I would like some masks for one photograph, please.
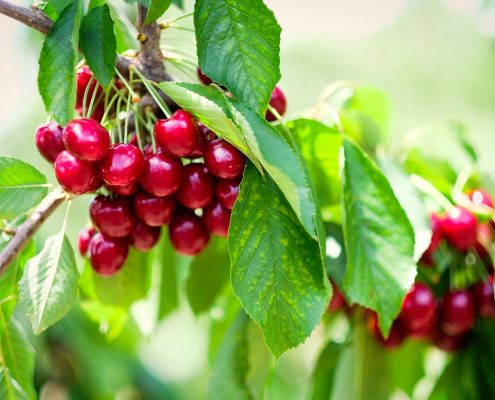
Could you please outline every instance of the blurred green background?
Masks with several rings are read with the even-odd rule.
[[[390,143],[396,147],[407,131],[417,126],[442,122],[452,118],[464,123],[480,154],[481,169],[490,177],[495,178],[495,158],[491,153],[495,148],[495,78],[495,6],[492,1],[460,0],[401,0],[309,0],[305,2],[267,0],[283,28],[282,45],[282,86],[289,100],[289,117],[296,116],[302,111],[314,105],[323,87],[335,80],[348,79],[381,87],[389,94],[393,108]],[[137,399],[136,386],[146,388],[145,399],[163,398],[196,399],[204,397],[209,375],[207,353],[209,320],[206,316],[196,320],[183,298],[181,308],[153,330],[147,318],[145,303],[136,307],[137,323],[129,326],[113,346],[109,346],[97,327],[76,310],[42,338],[32,338],[35,344],[46,350],[40,354],[37,365],[39,384],[48,378],[44,391],[44,399],[67,399],[70,385],[73,386],[72,398],[109,399]],[[0,99],[0,121],[1,153],[26,159],[44,172],[53,180],[53,172],[37,153],[32,140],[36,126],[46,119],[36,85],[37,59],[40,48],[40,36],[0,15],[2,95]],[[302,346],[271,362],[276,366],[265,384],[265,398],[282,399],[303,399],[307,391],[310,369],[323,341],[319,330]],[[73,205],[67,235],[75,240],[78,231],[87,220],[87,204],[91,198],[83,196]],[[43,229],[42,236],[57,231],[60,215],[55,215]],[[262,349],[258,332],[253,332],[253,344]],[[262,351],[257,357],[269,357]]]

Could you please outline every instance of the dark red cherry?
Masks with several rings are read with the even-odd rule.
[[[184,166],[184,177],[182,185],[176,195],[177,200],[183,205],[191,209],[202,208],[210,204],[214,196],[214,178],[209,173],[205,165],[201,163],[192,163]]]
[[[432,267],[434,263],[433,259],[433,255],[438,248],[443,237],[441,227],[441,219],[439,215],[435,213],[431,213],[430,217],[430,221],[432,233],[430,244],[428,248],[423,255],[421,261],[425,264]]]
[[[238,178],[230,180],[219,180],[216,185],[216,196],[220,203],[226,208],[232,210],[237,199],[239,193],[239,189],[241,181],[241,178]]]
[[[222,139],[217,139],[208,143],[204,154],[205,163],[211,173],[220,178],[231,179],[239,177],[243,174],[246,158],[242,153],[229,143]]]
[[[97,231],[93,228],[92,227],[90,228],[84,228],[79,232],[78,239],[78,249],[82,257],[86,257],[91,239],[95,235]]]
[[[438,330],[435,335],[434,339],[434,343],[436,347],[446,352],[453,352],[461,349],[466,344],[467,338],[467,334],[454,335],[450,335],[440,330]]]
[[[434,294],[428,286],[420,283],[415,283],[406,296],[404,300],[399,318],[406,333],[412,336],[417,336],[434,330],[436,323],[436,300]]]
[[[231,211],[221,205],[218,201],[215,201],[203,210],[203,220],[206,226],[210,232],[216,235],[224,237],[228,237],[228,230],[230,221]]]
[[[50,122],[38,126],[35,135],[35,143],[38,150],[43,157],[49,162],[53,163],[61,152],[65,150],[65,146],[63,140],[63,128],[55,122]]]
[[[144,166],[144,157],[142,152],[134,146],[129,144],[117,144],[112,146],[104,158],[101,163],[101,171],[103,180],[108,184],[116,186],[127,186],[138,180]]]
[[[134,213],[130,199],[125,197],[110,199],[100,195],[94,198],[90,206],[90,214],[92,222],[100,231],[103,235],[116,238],[120,237],[124,237],[130,234],[136,223],[136,217]]]
[[[189,256],[195,255],[202,251],[208,243],[209,239],[209,234],[207,229],[199,218],[192,213],[181,213],[174,216],[169,226],[169,234],[172,245],[178,253]]]
[[[475,309],[473,297],[469,291],[465,290],[457,290],[446,294],[445,294],[442,300],[439,316],[440,320],[440,327],[443,332],[453,336],[462,334],[470,330],[474,323],[475,319]]]
[[[198,77],[201,82],[206,85],[210,85],[213,81],[206,75],[204,74],[202,70],[198,67],[197,70]]]
[[[180,157],[187,156],[195,150],[198,144],[198,133],[197,124],[191,114],[183,110],[177,110],[170,118],[158,120],[154,127],[154,132],[157,143],[166,151],[173,156]]]
[[[159,146],[157,144],[156,149],[156,153],[153,149],[153,148],[152,144],[146,144],[143,148],[143,153],[146,157],[147,156],[159,153],[163,151],[163,149]]]
[[[151,227],[140,221],[138,221],[134,227],[130,235],[130,241],[133,246],[137,249],[141,251],[145,251],[149,250],[154,247],[158,240],[160,236],[160,228],[156,227]]]
[[[100,187],[102,183],[98,165],[94,163],[83,161],[66,151],[62,151],[56,159],[54,166],[55,174],[58,181],[61,186],[66,192],[77,195],[94,191]]]
[[[110,137],[108,131],[101,125],[93,119],[84,118],[72,120],[64,129],[63,137],[66,148],[70,153],[83,160],[88,161],[100,161],[106,154],[110,147]]]
[[[470,247],[475,244],[477,233],[477,221],[475,216],[469,211],[464,208],[456,206],[451,208],[447,213],[441,223],[441,227],[443,234],[449,243],[457,249],[460,250],[466,250]]]
[[[373,312],[368,316],[368,328],[374,335],[377,340],[383,347],[391,349],[399,347],[402,343],[406,336],[404,331],[399,320],[398,319],[394,321],[390,330],[388,338],[384,338],[379,328],[377,314]]]
[[[130,196],[132,195],[138,190],[139,186],[138,182],[134,182],[125,186],[117,186],[106,184],[105,185],[109,191],[110,191],[114,194],[121,196]]]
[[[92,72],[88,66],[82,66],[77,70],[76,77],[76,105],[82,108],[83,104],[84,96],[87,87],[94,76]],[[86,101],[86,107],[88,107],[90,103],[93,96],[94,90],[97,90],[96,97],[97,98],[103,94],[103,90],[102,86],[97,83],[96,77],[92,82],[87,94]]]
[[[140,179],[141,186],[149,193],[159,197],[162,197],[170,195],[176,192],[182,183],[184,174],[183,167],[179,159],[173,157],[163,152],[145,157],[145,161],[143,170]]]
[[[472,289],[475,301],[477,312],[480,316],[487,318],[495,319],[495,306],[494,283],[494,277],[490,276],[488,280],[478,282]]]
[[[203,157],[208,142],[217,138],[216,134],[203,124],[200,122],[198,122],[198,143],[195,150],[190,154],[189,153],[188,158],[193,159]]]
[[[493,200],[490,194],[486,191],[482,189],[477,189],[472,191],[468,193],[468,195],[471,201],[475,204],[480,205],[484,205],[493,208],[494,205]]]
[[[152,227],[157,227],[168,224],[172,217],[175,206],[175,200],[171,197],[157,197],[144,192],[138,192],[134,198],[134,209],[140,220]]]
[[[108,238],[104,237],[101,233],[96,233],[93,237],[90,243],[90,260],[93,270],[101,275],[108,276],[112,275],[122,268],[128,254],[128,243],[126,238],[122,239]]]
[[[347,306],[347,303],[342,293],[336,285],[332,282],[331,283],[333,290],[333,294],[328,306],[327,309],[328,312],[335,312]]]
[[[104,105],[103,101],[99,100],[94,104],[91,113],[91,115],[87,117],[99,123],[101,122],[105,111]],[[83,105],[79,106],[76,106],[76,111],[78,116],[82,118],[83,116],[84,118],[84,112],[88,113],[89,110],[84,110],[82,106]],[[87,106],[88,108],[89,106],[89,100]]]
[[[274,108],[278,113],[281,117],[285,114],[287,105],[287,101],[285,96],[283,92],[278,85],[276,86],[272,94],[269,102],[270,106]],[[269,121],[275,121],[276,117],[268,110],[266,114],[266,119]]]

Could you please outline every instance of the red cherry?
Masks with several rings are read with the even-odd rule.
[[[475,216],[467,210],[461,207],[456,206],[449,210],[441,223],[441,228],[444,235],[450,244],[459,250],[466,250],[470,247],[475,244],[477,233],[477,221]]]
[[[230,180],[219,180],[217,183],[215,193],[216,191],[216,196],[220,203],[226,208],[232,210],[237,199],[239,193],[239,189],[241,181],[241,178],[238,178]]]
[[[111,185],[120,186],[126,186],[131,184],[139,178],[144,166],[144,157],[141,151],[137,148],[129,144],[117,144],[112,146],[102,161],[101,164],[102,177],[105,182]]]
[[[464,346],[466,342],[467,336],[466,334],[456,335],[450,335],[440,330],[438,330],[435,335],[434,340],[434,344],[440,349],[446,352],[451,352],[459,350]]]
[[[428,286],[420,283],[415,283],[411,289],[407,294],[402,305],[400,316],[400,320],[405,332],[412,336],[416,336],[424,334],[434,330],[436,323],[436,300],[434,295]]]
[[[134,209],[140,220],[150,226],[157,227],[168,224],[172,217],[173,212],[175,208],[175,200],[171,197],[157,197],[144,192],[138,192],[134,198]]]
[[[179,157],[187,156],[195,150],[198,144],[198,133],[197,124],[191,114],[183,110],[177,110],[170,118],[158,120],[154,127],[154,133],[158,144],[171,155]]]
[[[490,276],[488,280],[479,282],[474,286],[472,290],[475,300],[476,308],[479,315],[483,317],[488,318],[495,319],[495,305],[494,282],[494,277]]]
[[[472,191],[468,193],[468,195],[471,201],[475,204],[480,205],[484,205],[493,208],[494,205],[493,200],[490,194],[486,191],[482,189],[477,189]]]
[[[99,123],[100,123],[102,119],[105,112],[105,110],[104,103],[101,101],[97,101],[93,106],[93,108],[91,114],[91,115],[87,117],[89,118]],[[78,116],[82,118],[84,115],[84,111],[82,105],[78,106],[76,106],[76,111]],[[87,105],[88,107],[89,105],[89,100]],[[87,108],[86,110],[86,114],[88,112]]]
[[[197,70],[198,77],[201,82],[206,85],[210,85],[213,81],[206,75],[204,74],[202,70],[198,67]]]
[[[102,182],[100,177],[98,165],[94,163],[90,163],[79,159],[66,151],[60,153],[55,162],[54,167],[56,177],[59,183],[66,192],[77,195],[93,191],[99,188]]]
[[[91,239],[95,235],[97,231],[93,228],[84,228],[79,232],[78,239],[78,249],[82,257],[86,257]]]
[[[399,347],[402,343],[405,337],[405,334],[399,320],[394,321],[390,330],[388,338],[384,338],[379,328],[377,314],[373,312],[368,316],[368,328],[374,335],[377,340],[383,347],[391,349]]]
[[[456,290],[458,291],[449,292],[443,297],[440,309],[440,326],[442,331],[452,336],[459,335],[464,333],[470,330],[474,323],[475,316],[474,301],[470,292],[465,290]]]
[[[175,215],[170,223],[169,230],[169,234],[172,245],[178,253],[189,256],[192,256],[197,254],[203,250],[209,241],[209,235],[208,231],[200,219],[192,213],[180,213],[182,214]]]
[[[63,128],[55,122],[49,122],[51,123],[46,123],[39,126],[38,127],[35,134],[35,140],[36,146],[41,155],[49,162],[53,163],[61,152],[65,150],[65,146],[63,140],[62,131],[63,133]]]
[[[96,232],[90,243],[90,260],[93,270],[102,275],[108,276],[112,275],[122,268],[128,254],[128,243],[126,239],[105,238],[102,234]]]
[[[138,221],[135,226],[130,235],[130,241],[133,246],[137,249],[141,251],[147,251],[154,247],[158,240],[160,236],[160,228],[156,227],[151,227],[140,221]]]
[[[332,282],[331,283],[333,290],[333,295],[331,299],[327,308],[328,313],[329,312],[335,312],[347,306],[347,303],[342,293],[336,285]]]
[[[206,207],[211,202],[214,196],[214,179],[209,173],[205,165],[201,163],[192,163],[184,166],[184,180],[179,190],[176,195],[177,200],[186,207],[193,209]]]
[[[438,248],[443,237],[441,227],[441,219],[439,215],[435,213],[431,213],[430,218],[430,222],[432,231],[432,235],[429,247],[428,248],[423,255],[421,261],[425,264],[432,267],[434,263],[433,259],[433,255]]]
[[[195,149],[192,153],[188,155],[188,158],[193,159],[203,157],[206,147],[208,142],[217,138],[216,134],[203,124],[200,122],[198,122],[198,143]]]
[[[76,105],[82,108],[85,93],[87,87],[91,80],[94,76],[92,72],[88,66],[82,66],[77,70],[76,79]],[[99,85],[96,79],[93,79],[92,83],[87,95],[86,100],[86,106],[88,106],[93,96],[94,90],[97,90],[96,99],[103,93],[103,89],[101,85]]]
[[[243,174],[246,158],[242,153],[229,143],[222,139],[217,139],[208,143],[204,155],[205,163],[211,173],[218,177],[226,179],[232,179],[240,176]]]
[[[226,237],[228,236],[228,230],[230,221],[231,211],[221,205],[218,201],[215,201],[203,210],[203,220],[205,224],[210,232],[219,236]]]
[[[106,154],[110,147],[110,137],[107,130],[97,122],[92,119],[85,118],[72,120],[65,128],[63,134],[64,143],[69,152],[79,158],[86,161],[100,161]]]
[[[272,93],[272,94],[269,102],[270,106],[274,108],[278,113],[281,117],[285,114],[287,105],[287,101],[285,96],[283,92],[277,85]],[[271,122],[276,120],[276,117],[267,109],[266,115],[266,119]]]
[[[145,157],[145,164],[140,178],[140,182],[143,188],[149,193],[159,197],[167,196],[176,192],[179,188],[182,182],[184,174],[183,167],[180,161],[162,152],[160,153]]]
[[[120,237],[124,237],[130,234],[136,222],[136,217],[133,211],[131,203],[129,199],[124,197],[120,198],[110,199],[100,195],[94,198],[90,206],[90,214],[92,222],[100,230],[103,235],[116,238]]]
[[[137,190],[139,186],[137,181],[125,186],[117,186],[106,184],[105,185],[108,189],[110,191],[114,194],[121,196],[130,196],[134,194]]]

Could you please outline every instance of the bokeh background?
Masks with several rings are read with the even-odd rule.
[[[292,0],[267,0],[282,26],[282,86],[289,100],[289,118],[314,105],[323,88],[334,80],[347,79],[381,87],[390,97],[393,108],[390,135],[391,146],[398,145],[406,132],[417,126],[440,123],[452,119],[463,121],[479,152],[481,169],[489,176],[495,177],[495,78],[495,3],[489,0],[308,0],[304,2]],[[148,388],[147,398],[197,399],[204,397],[209,374],[207,353],[209,320],[206,316],[196,320],[183,298],[181,308],[151,332],[144,306],[137,307],[138,323],[130,325],[111,347],[99,332],[99,327],[88,320],[77,310],[48,333],[46,339],[32,338],[35,345],[43,349],[38,361],[38,380],[46,380],[43,397],[47,399],[67,399],[72,389],[71,398],[120,399],[140,398],[133,387],[141,384]],[[53,173],[35,150],[33,137],[36,126],[46,119],[36,81],[41,39],[39,35],[0,15],[0,71],[2,94],[0,98],[0,153],[26,159],[53,179]],[[321,332],[317,331],[304,345],[271,362],[275,367],[264,387],[265,399],[305,399],[311,366],[321,344]],[[74,239],[87,218],[87,205],[90,199],[82,197],[74,207],[69,220],[68,235]],[[41,236],[57,231],[60,216],[56,214],[43,229]],[[64,382],[72,382],[74,388],[68,389]],[[187,9],[192,11],[192,2],[187,2]],[[92,386],[92,391],[83,388],[84,384]],[[259,340],[255,332],[252,341]]]

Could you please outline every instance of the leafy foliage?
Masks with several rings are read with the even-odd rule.
[[[149,24],[153,22],[157,19],[161,17],[170,6],[172,4],[172,0],[149,0],[149,7],[147,15],[145,20],[145,24]]]
[[[344,349],[344,344],[329,341],[320,354],[312,375],[312,385],[311,400],[326,400],[330,398],[331,391],[335,382],[334,383],[336,369],[339,357]]]

